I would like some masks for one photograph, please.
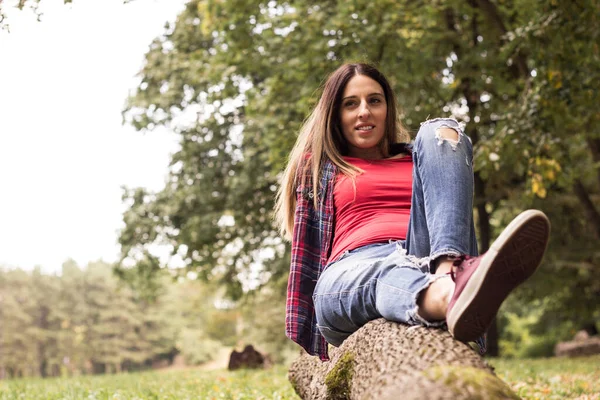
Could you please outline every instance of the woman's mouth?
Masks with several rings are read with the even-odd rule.
[[[356,128],[356,130],[366,132],[364,131],[369,131],[373,130],[375,126],[369,125],[364,125],[366,126],[361,126]]]

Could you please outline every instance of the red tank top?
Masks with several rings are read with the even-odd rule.
[[[347,251],[369,244],[387,242],[391,239],[398,240],[406,239],[410,211],[412,191],[412,170],[413,164],[411,155],[407,155],[401,158],[374,160],[367,160],[351,157],[343,157],[346,161],[362,169],[365,173],[358,175],[355,179],[356,191],[351,179],[341,174],[336,177],[334,189],[335,221],[333,245],[328,263],[336,260]]]

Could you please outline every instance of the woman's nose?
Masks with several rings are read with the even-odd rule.
[[[369,116],[370,112],[368,105],[369,104],[363,103],[360,108],[359,111],[359,118],[363,119]]]

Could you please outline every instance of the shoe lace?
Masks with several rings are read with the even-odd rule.
[[[457,268],[451,268],[450,272],[448,273],[452,276],[451,277],[454,282],[456,281],[456,271],[461,271],[466,267],[464,266],[472,264],[475,260],[475,258],[468,255],[459,255],[454,258],[452,266]]]

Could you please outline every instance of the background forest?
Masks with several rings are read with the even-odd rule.
[[[180,139],[180,148],[173,156],[165,189],[154,193],[142,188],[128,188],[123,192],[125,228],[119,233],[123,259],[115,267],[97,263],[83,268],[67,261],[60,277],[6,270],[0,274],[1,296],[0,372],[4,377],[139,369],[181,353],[190,364],[207,361],[219,347],[251,342],[281,361],[297,350],[283,335],[285,291],[289,261],[289,245],[281,240],[272,219],[274,196],[286,158],[304,119],[318,98],[320,84],[342,61],[374,62],[390,79],[403,111],[402,118],[414,134],[427,117],[453,116],[463,123],[475,146],[475,213],[480,249],[483,253],[505,224],[522,209],[541,208],[552,220],[552,237],[544,263],[536,275],[509,298],[490,333],[491,353],[508,357],[549,356],[556,341],[570,338],[580,328],[597,334],[600,318],[600,249],[600,113],[598,109],[600,72],[600,3],[596,0],[551,1],[501,0],[401,0],[307,1],[194,0],[150,47],[139,85],[130,97],[123,113],[125,122],[144,132],[165,125]]]

